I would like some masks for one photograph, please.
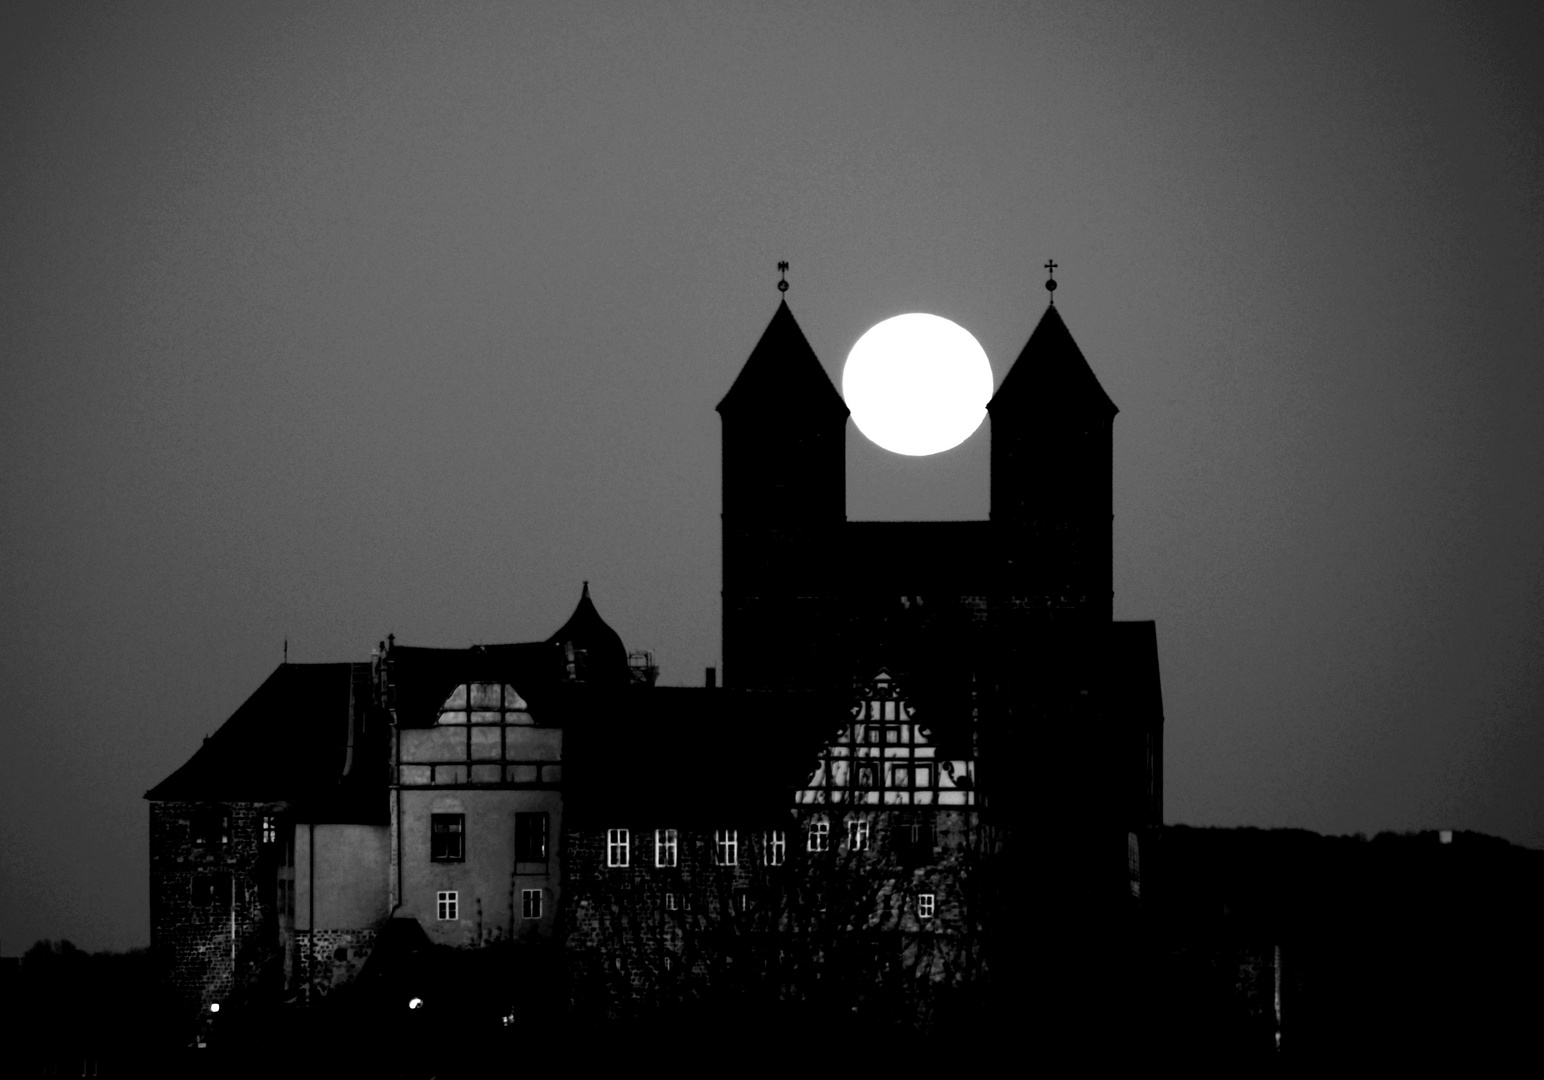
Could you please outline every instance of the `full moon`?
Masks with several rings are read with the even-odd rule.
[[[897,454],[926,457],[955,447],[967,439],[982,423],[993,388],[993,374],[985,352],[970,333],[952,321],[931,314],[913,313],[890,318],[872,327],[853,346],[842,372],[842,393],[857,427],[870,441]]]

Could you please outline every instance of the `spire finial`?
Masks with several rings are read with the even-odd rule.
[[[1057,266],[1053,260],[1049,260],[1044,266],[1050,276],[1046,283],[1046,288],[1051,295],[1050,300],[1051,305],[1054,306],[1054,292],[1057,287],[1057,283],[1054,279],[1054,272]]]
[[[786,293],[789,287],[786,278],[786,273],[789,268],[789,261],[779,261],[777,267],[783,277],[776,286],[781,293]]]

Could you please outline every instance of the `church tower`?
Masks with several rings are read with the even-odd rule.
[[[987,408],[991,419],[991,520],[998,547],[1004,590],[1029,612],[1042,612],[1054,622],[1107,623],[1112,619],[1112,422],[1118,410],[1099,383],[1053,304],[1049,306]]]
[[[723,658],[725,687],[755,690],[809,688],[838,681],[839,614],[834,601],[845,512],[845,427],[849,412],[783,300],[718,409],[723,424]]]

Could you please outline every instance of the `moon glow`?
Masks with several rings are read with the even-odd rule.
[[[970,333],[952,321],[931,314],[913,313],[890,318],[869,329],[852,348],[842,371],[842,393],[857,427],[869,440],[887,450],[909,456],[927,456],[953,448],[972,436],[984,419],[993,388],[992,371],[984,350]]]

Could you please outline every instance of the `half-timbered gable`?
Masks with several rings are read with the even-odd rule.
[[[822,748],[814,772],[794,794],[795,804],[804,807],[827,805],[851,807],[971,807],[975,806],[975,758],[941,757],[928,726],[916,716],[900,687],[887,671],[882,670],[862,690],[834,740]]]

